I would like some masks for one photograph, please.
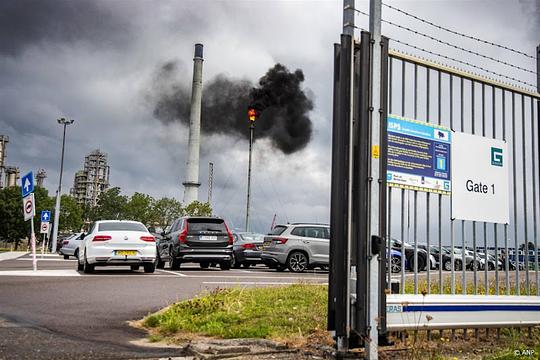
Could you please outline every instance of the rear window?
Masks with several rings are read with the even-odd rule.
[[[240,238],[241,237],[243,241],[248,242],[263,242],[264,240],[264,236],[259,234],[240,234]]]
[[[187,222],[189,224],[188,231],[189,233],[198,232],[205,232],[209,231],[214,232],[226,232],[226,228],[225,223],[223,219],[198,219],[194,218],[192,219],[188,219]]]
[[[282,225],[278,225],[274,227],[269,234],[270,235],[280,235],[285,231],[287,227]]]
[[[146,228],[143,224],[139,223],[121,222],[108,222],[104,223],[100,223],[97,231],[134,231],[147,232]]]

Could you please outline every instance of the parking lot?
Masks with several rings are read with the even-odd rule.
[[[98,267],[92,275],[76,271],[76,259],[65,260],[56,254],[42,256],[38,254],[38,272],[32,272],[32,256],[25,255],[18,258],[0,261],[0,359],[22,358],[146,358],[178,355],[179,350],[141,347],[130,342],[144,338],[144,333],[130,327],[126,321],[139,319],[176,301],[192,297],[200,293],[217,287],[236,286],[271,286],[301,282],[317,284],[327,284],[328,272],[314,271],[301,274],[279,273],[262,266],[224,271],[217,268],[202,269],[196,264],[184,264],[180,270],[158,269],[153,274],[146,274],[142,271],[131,271],[121,267]]]

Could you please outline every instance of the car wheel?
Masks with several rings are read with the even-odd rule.
[[[147,263],[143,264],[145,274],[146,273],[154,273],[156,268],[156,263],[154,262],[150,263]]]
[[[401,272],[401,258],[397,256],[392,256],[391,259],[391,272],[393,273],[397,273]]]
[[[161,269],[163,269],[165,265],[165,262],[161,260],[159,253],[157,253],[156,260],[156,268]]]
[[[473,261],[471,264],[471,270],[479,270],[481,266],[480,267],[480,262],[478,261]]]
[[[249,263],[243,263],[242,265],[245,269],[250,268],[251,264]]]
[[[417,270],[419,271],[423,271],[425,268],[426,264],[426,260],[422,254],[421,256],[420,252],[417,256],[418,260]],[[415,267],[414,262],[414,254],[411,254],[411,255],[407,260],[409,267],[411,271],[414,271]]]
[[[220,265],[221,270],[230,270],[231,266],[231,265],[230,261],[223,261],[225,262],[221,262]]]
[[[489,262],[488,265],[488,270],[495,270],[495,265],[493,263]]]
[[[293,251],[289,256],[287,260],[287,266],[290,271],[298,273],[303,272],[307,269],[309,264],[307,256],[302,252],[298,251]]]
[[[89,264],[87,260],[86,255],[85,255],[83,268],[83,272],[87,274],[93,273],[95,269],[95,266],[93,264]]]
[[[241,267],[242,263],[237,260],[236,256],[233,255],[232,266],[233,268],[238,269]]]
[[[136,271],[139,270],[140,266],[138,265],[131,265],[130,267],[132,271]]]
[[[77,260],[79,257],[79,250],[77,249],[74,254],[74,256]]]
[[[200,264],[200,268],[205,269],[209,268],[210,263],[208,262],[201,262]]]
[[[78,259],[77,262],[77,271],[83,271],[84,269],[84,264],[80,262],[80,259]]]
[[[64,255],[64,260],[68,260],[69,259],[69,255]]]
[[[170,255],[169,256],[169,265],[171,268],[171,270],[176,270],[180,269],[180,265],[183,264],[178,259]]]
[[[446,260],[443,265],[444,270],[449,271],[451,271],[452,267],[451,264],[451,260]],[[457,262],[455,262],[455,265],[457,265]]]

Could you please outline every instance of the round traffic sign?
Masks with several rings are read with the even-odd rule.
[[[31,214],[33,210],[33,205],[32,200],[31,198],[26,201],[24,209],[26,214]]]

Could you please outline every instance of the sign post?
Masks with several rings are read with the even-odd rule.
[[[21,182],[21,186],[23,201],[23,208],[24,220],[26,221],[30,220],[31,228],[31,233],[30,237],[32,253],[32,257],[33,271],[37,271],[36,244],[36,242],[33,219],[35,215],[35,200],[33,190],[34,192],[34,179],[32,171],[31,171],[24,176],[23,175]]]
[[[40,229],[40,233],[43,234],[42,249],[41,248],[42,259],[44,254],[45,249],[45,245],[50,226],[48,225],[51,224],[47,221],[42,221],[45,219],[50,219],[50,215],[46,214],[50,212],[43,210],[41,214],[41,218],[42,220]]]

